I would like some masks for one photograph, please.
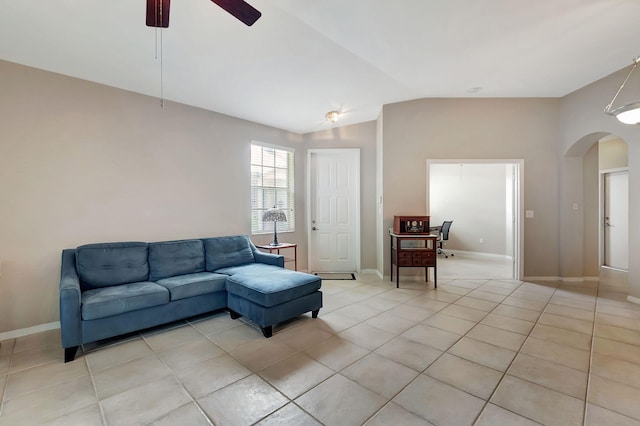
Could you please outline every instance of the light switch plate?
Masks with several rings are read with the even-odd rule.
[[[532,210],[526,210],[525,214],[526,218],[534,218],[534,211]]]

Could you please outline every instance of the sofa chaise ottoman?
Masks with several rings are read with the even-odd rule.
[[[260,252],[246,235],[148,243],[142,242],[128,242],[91,244],[63,250],[60,285],[60,316],[62,343],[65,353],[65,362],[73,360],[80,345],[128,333],[221,309],[229,309],[232,317],[245,316],[260,326],[266,338],[272,335],[272,326],[310,311],[315,319],[322,305],[321,280],[317,276],[284,269],[284,256]]]

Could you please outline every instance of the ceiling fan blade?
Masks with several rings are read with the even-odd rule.
[[[169,18],[170,0],[147,0],[146,19],[146,25],[152,27],[168,28],[169,24]]]
[[[261,13],[243,0],[211,0],[216,4],[235,17],[248,26],[250,26],[254,23],[261,17]]]

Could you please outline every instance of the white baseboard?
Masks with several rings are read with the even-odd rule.
[[[26,328],[14,330],[6,332],[0,333],[0,341],[5,340],[26,336],[28,335],[60,328],[60,321],[52,322],[51,323],[43,324]]]
[[[640,298],[632,296],[627,296],[627,300],[630,302],[637,304],[640,304]]]
[[[561,281],[562,279],[561,277],[557,276],[525,276],[522,281]]]
[[[363,269],[359,272],[362,274],[375,274],[379,279],[383,279],[383,276],[381,272],[376,269]]]

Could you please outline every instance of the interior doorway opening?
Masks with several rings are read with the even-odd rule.
[[[441,223],[445,220],[454,220],[447,244],[448,249],[456,254],[455,258],[441,259],[438,266],[441,275],[453,278],[522,279],[522,206],[523,160],[493,160],[443,159],[445,160],[427,160],[427,211],[431,217],[432,226]]]

